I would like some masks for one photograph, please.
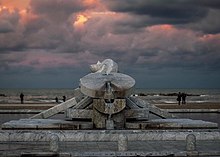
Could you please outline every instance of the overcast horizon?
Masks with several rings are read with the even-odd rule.
[[[115,0],[9,0],[0,0],[0,88],[73,88],[78,87],[80,78],[90,73],[89,65],[108,58],[113,59],[119,66],[119,72],[129,75],[135,79],[137,88],[220,88],[220,0],[214,0]]]

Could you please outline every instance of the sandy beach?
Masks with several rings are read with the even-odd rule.
[[[188,103],[183,105],[181,104],[182,105],[174,104],[153,104],[156,106],[162,109],[220,109],[220,103],[213,103],[209,102],[205,102],[203,103]]]
[[[217,103],[205,102],[203,103],[188,103],[183,105],[173,104],[165,104],[167,103],[159,104],[153,104],[156,106],[162,109],[220,109],[220,103]],[[0,104],[0,110],[12,110],[27,109],[40,110],[44,110],[52,107],[58,104],[54,103],[28,103],[24,104],[14,103],[13,104],[7,103],[3,103],[5,104]]]
[[[55,103],[47,104],[34,103],[22,104],[15,103],[13,104],[8,103],[9,104],[0,104],[0,110],[21,110],[25,109],[36,110],[45,110],[54,106],[58,104]]]

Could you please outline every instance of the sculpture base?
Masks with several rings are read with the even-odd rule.
[[[93,127],[93,123],[91,122],[75,121],[68,121],[52,119],[22,119],[18,120],[14,120],[7,122],[2,125],[2,129],[6,130],[8,129],[13,130],[22,129],[43,130],[47,129],[54,130],[60,129],[61,130],[81,130],[94,129]],[[217,123],[208,122],[200,120],[182,119],[156,119],[154,120],[144,121],[126,122],[125,124],[125,128],[128,129],[139,129],[143,130],[154,129],[215,129],[219,128]],[[113,120],[105,120],[107,121],[103,124],[102,124],[104,129],[114,129],[114,127]]]

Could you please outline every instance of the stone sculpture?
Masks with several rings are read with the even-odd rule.
[[[130,76],[118,72],[118,65],[112,59],[107,59],[90,66],[93,73],[90,73],[80,79],[80,88],[75,90],[74,97],[64,102],[33,116],[28,119],[23,119],[16,121],[11,121],[2,125],[2,129],[25,129],[29,128],[34,129],[75,129],[135,129],[168,128],[189,128],[189,126],[193,128],[217,128],[218,124],[208,122],[198,121],[187,119],[174,119],[175,117],[171,114],[147,102],[136,96],[132,96],[135,85],[135,80]],[[50,117],[61,112],[64,111],[67,119],[63,120],[47,119]],[[163,119],[151,119],[150,113]]]
[[[113,72],[117,73],[118,71],[118,67],[117,63],[116,63],[111,59],[106,59],[102,62],[98,61],[97,64],[94,64],[90,65],[90,67],[91,71],[95,73],[95,72],[107,74],[107,75]]]
[[[123,128],[124,126],[124,120],[123,116],[114,116],[121,112],[126,106],[126,102],[125,97],[130,95],[133,88],[135,84],[135,80],[129,76],[121,73],[117,73],[118,71],[118,65],[112,59],[107,59],[102,62],[98,62],[90,66],[90,69],[94,72],[87,75],[80,79],[80,84],[81,92],[86,95],[93,98],[93,112],[95,113],[93,117],[93,121],[96,128],[101,128],[114,129],[114,121],[118,121]]]

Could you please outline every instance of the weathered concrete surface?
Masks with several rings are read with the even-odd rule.
[[[216,123],[199,120],[185,119],[154,119],[152,120],[140,122],[136,121],[132,122],[127,122],[126,124],[126,128],[133,129],[207,129],[216,129],[218,128],[218,124]]]
[[[137,97],[132,96],[128,98],[127,99],[127,103],[130,108],[148,108],[150,113],[151,113],[158,116],[158,117],[163,118],[175,118],[175,116],[174,115],[159,108],[154,105],[151,104]]]
[[[156,124],[158,124],[163,127],[163,126],[166,127],[166,126],[172,128],[201,128],[201,129],[204,128],[216,128],[216,129],[218,128],[218,124],[213,122],[209,122],[201,120],[184,119],[152,119],[154,120],[149,120],[148,122],[153,125]]]
[[[24,142],[21,144],[18,142],[0,143],[0,156],[20,157],[21,155],[26,156],[48,156],[71,157],[79,157],[92,156],[109,157],[124,156],[122,157],[129,156],[144,156],[142,157],[151,156],[172,156],[181,157],[186,156],[190,153],[192,156],[192,151],[186,151],[185,148],[186,141],[175,141],[169,140],[171,141],[132,141],[128,142],[127,151],[118,151],[118,142],[63,142],[59,142],[59,151],[55,153],[56,152],[51,152],[49,147],[49,142],[43,142],[39,143],[31,142],[33,143],[28,142]],[[220,156],[220,150],[219,152],[220,142],[218,141],[197,141],[197,150],[193,152],[194,155],[206,157],[211,156],[216,156],[214,157]]]
[[[22,130],[6,130],[8,131],[0,130],[0,156],[18,156],[22,155],[31,156],[51,156],[55,155],[64,156],[166,156],[170,155],[179,157],[192,155],[203,156],[220,156],[220,134],[219,130],[153,130],[144,131],[142,130],[89,130],[81,131],[47,130],[38,131]],[[194,148],[186,149],[187,142],[190,142],[186,139],[190,136],[196,137],[196,145],[193,145]]]
[[[25,129],[38,130],[47,129],[58,130],[56,129],[64,130],[87,129],[91,129],[93,128],[93,124],[91,122],[69,121],[62,120],[56,119],[22,119],[18,120],[13,120],[2,124],[2,129],[6,130],[11,129],[11,130],[16,129]]]
[[[161,109],[164,111],[171,113],[220,113],[220,109]]]
[[[106,91],[106,83],[109,81],[115,98],[122,98],[131,94],[131,92],[135,84],[135,80],[129,76],[121,73],[112,73],[108,75],[106,75],[99,73],[91,73],[87,75],[80,79],[80,82],[81,92],[86,95],[95,98],[104,98]]]
[[[31,117],[31,119],[38,119],[42,118],[43,119],[48,118],[56,114],[69,108],[77,104],[77,102],[76,98],[72,98],[67,101],[57,105],[49,109],[42,112]]]
[[[76,119],[80,118],[85,119],[92,119],[93,113],[94,112],[90,109],[76,109],[70,108],[66,110],[66,118],[71,119],[73,118]]]
[[[133,109],[125,110],[125,118],[133,118],[131,119],[136,118],[134,119],[148,120],[149,116],[149,112],[148,108],[145,108],[141,109]]]
[[[72,107],[75,108],[80,108],[80,107],[88,105],[91,101],[92,103],[92,99],[88,97],[86,97],[82,99],[80,98],[72,98],[68,100],[67,101],[53,107],[40,113],[35,115],[30,118],[31,119],[38,119],[42,118],[43,119],[48,118],[62,111],[68,110],[67,109]]]
[[[74,118],[75,119],[79,118],[92,119],[93,115],[93,110],[89,109],[76,109],[70,108],[68,109],[67,109],[66,113],[66,117],[70,119]],[[148,120],[149,113],[148,109],[131,109],[127,110],[124,110],[124,115],[125,117],[123,118],[133,118],[131,119],[135,118],[144,120]]]
[[[125,99],[114,99],[114,102],[110,103],[105,103],[105,100],[103,99],[93,99],[93,107],[94,107],[100,112],[106,114],[113,114],[117,113],[121,111],[125,108],[126,104]]]
[[[79,142],[88,141],[92,142],[93,141],[98,141],[102,142],[107,141],[118,141],[118,139],[119,135],[124,134],[128,137],[128,141],[165,141],[170,140],[177,141],[186,140],[187,135],[191,134],[195,135],[196,139],[199,140],[204,140],[219,141],[220,139],[220,134],[219,130],[192,130],[186,129],[188,130],[79,130],[30,130],[0,130],[0,142],[17,142],[29,142],[34,141],[32,142],[49,141],[50,139],[50,135],[52,134],[56,134],[59,138],[60,141],[71,142],[77,141]]]
[[[189,151],[195,151],[196,149],[196,139],[195,135],[191,134],[189,134],[188,136],[187,134],[186,141],[186,150]]]
[[[192,130],[175,130],[171,131],[163,130],[150,130],[146,131],[134,130],[98,130],[76,131],[34,131],[0,131],[0,156],[18,156],[22,155],[31,156],[48,156],[52,155],[67,156],[168,156],[168,155],[181,157],[182,156],[192,155],[203,156],[220,156],[220,134],[219,130],[202,130],[198,131]],[[186,149],[187,141],[187,137],[191,136],[195,136],[196,142],[195,148],[188,150]],[[51,144],[51,139],[53,140]]]

